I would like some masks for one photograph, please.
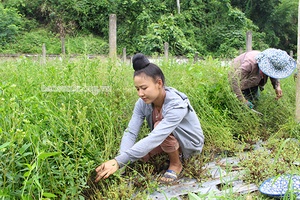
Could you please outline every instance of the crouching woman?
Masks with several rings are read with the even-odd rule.
[[[164,152],[168,155],[169,161],[169,166],[167,171],[160,177],[160,181],[167,183],[176,180],[183,169],[182,157],[184,160],[194,154],[200,154],[204,144],[204,135],[197,115],[189,101],[188,97],[184,93],[180,92],[173,88],[165,86],[165,78],[161,69],[156,65],[152,63],[142,54],[138,53],[132,59],[134,71],[134,84],[139,98],[136,103],[134,109],[133,114],[127,128],[124,132],[121,142],[119,154],[114,159],[106,161],[96,168],[96,177],[95,182],[107,178],[116,171],[130,162],[136,161],[140,159],[145,161],[157,154]],[[137,142],[136,140],[145,119],[151,131],[147,136]]]

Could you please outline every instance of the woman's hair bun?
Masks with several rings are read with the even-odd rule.
[[[137,71],[146,67],[150,64],[150,62],[145,55],[141,53],[138,53],[134,55],[132,59],[133,67],[135,71]]]

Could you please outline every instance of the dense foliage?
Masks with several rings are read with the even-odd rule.
[[[262,0],[258,1],[248,0],[231,0],[232,5],[237,7],[243,11],[247,17],[253,21],[259,28],[259,30],[267,35],[265,42],[271,46],[283,49],[288,51],[293,49],[296,53],[297,37],[297,28],[298,0],[270,0],[266,1]]]
[[[4,8],[2,4],[0,4],[0,43],[1,45],[5,45],[10,42],[15,42],[16,35],[21,32],[23,23],[24,23],[21,18],[21,17],[14,8]]]
[[[122,53],[123,48],[127,49],[128,55],[140,51],[150,55],[164,53],[164,43],[168,41],[171,54],[189,56],[197,53],[203,56],[211,55],[221,57],[233,57],[241,47],[245,50],[245,35],[248,30],[253,31],[253,49],[263,49],[269,46],[296,52],[297,14],[297,1],[281,0],[248,1],[230,0],[203,0],[181,1],[179,10],[174,0],[161,1],[155,0],[138,1],[134,0],[93,0],[89,1],[83,0],[65,1],[51,0],[5,0],[1,3],[8,11],[14,11],[16,16],[20,14],[32,22],[23,26],[25,32],[35,32],[36,28],[45,26],[49,32],[57,33],[56,38],[66,37],[70,39],[79,35],[94,35],[89,39],[100,38],[108,43],[109,14],[117,14],[118,54]],[[34,53],[21,46],[25,43],[19,43],[19,49],[12,49],[16,53]],[[12,26],[19,27],[19,21],[4,20]],[[91,53],[105,54],[104,49],[93,49]],[[59,49],[49,48],[54,50],[48,53],[61,53]],[[9,46],[3,47],[1,52],[8,52]],[[74,52],[67,48],[68,54]],[[33,41],[27,39],[27,44]],[[1,22],[5,19],[2,15]]]

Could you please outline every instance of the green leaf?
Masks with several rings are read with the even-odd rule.
[[[19,151],[22,156],[23,154],[26,150],[26,149],[32,145],[32,143],[28,143],[30,144],[25,144],[21,147]]]
[[[199,196],[198,196],[194,193],[189,192],[188,194],[189,200],[201,200]]]
[[[44,153],[40,153],[38,156],[39,159],[44,159],[49,157],[54,156],[61,154],[60,152],[50,152],[46,153],[48,152],[42,152]]]
[[[31,173],[32,172],[28,171],[26,172],[25,172],[23,176],[26,177],[28,177]]]
[[[43,195],[45,197],[49,198],[54,197],[52,198],[57,197],[56,195],[52,193],[48,193],[44,192]]]
[[[0,150],[5,148],[10,145],[10,142],[7,142],[5,143],[0,146]]]
[[[27,166],[30,171],[32,171],[36,166],[36,162],[34,162],[33,165],[31,165],[27,163],[23,164],[26,166]]]

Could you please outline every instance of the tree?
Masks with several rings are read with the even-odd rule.
[[[221,56],[229,58],[235,56],[238,52],[239,48],[245,48],[245,35],[248,30],[252,30],[255,36],[260,38],[264,35],[258,32],[258,27],[239,10],[231,6],[229,0],[193,0],[194,1],[183,2],[181,6],[183,10],[181,15],[185,15],[186,23],[192,24],[186,29],[190,29],[194,32],[195,42],[188,39],[192,44],[205,46],[206,51],[215,56]],[[197,46],[197,51],[201,50],[201,47]],[[262,43],[258,45],[263,45],[263,41]],[[181,23],[180,27],[182,27]]]
[[[265,41],[269,46],[282,49],[288,51],[292,50],[296,52],[297,18],[297,10],[298,0],[231,0],[232,6],[236,7],[245,13],[246,17],[250,19],[259,27],[259,31],[266,33]]]
[[[167,42],[169,43],[170,51],[175,55],[187,55],[191,54],[194,55],[196,51],[192,44],[189,43],[184,33],[176,23],[175,19],[176,19],[173,15],[169,16],[163,15],[160,20],[156,23],[150,24],[147,30],[147,34],[141,37],[140,43],[137,44],[141,47],[141,51],[148,55],[154,52],[161,54],[164,53],[164,43]]]
[[[297,12],[298,4],[297,0],[282,0],[281,3],[276,6],[273,13],[271,14],[269,26],[265,26],[268,27],[265,29],[274,31],[274,34],[279,38],[278,45],[274,44],[274,47],[283,49],[289,52],[291,50],[296,51],[297,49],[296,45],[297,43]]]
[[[124,47],[126,47],[127,53],[131,54],[142,50],[153,54],[162,52],[164,42],[169,42],[172,55],[180,55],[189,54],[196,51],[201,55],[205,55],[209,54],[215,56],[233,57],[241,47],[245,48],[245,36],[247,31],[251,30],[253,34],[253,48],[258,49],[262,49],[269,46],[278,47],[285,49],[295,47],[295,21],[294,7],[287,9],[297,1],[279,0],[200,0],[180,1],[168,0],[164,1],[154,0],[145,0],[141,1],[135,0],[66,0],[62,1],[56,0],[33,0],[29,1],[21,0],[3,0],[3,4],[11,8],[18,8],[19,12],[30,19],[34,19],[51,30],[57,32],[63,41],[66,34],[72,35],[78,33],[91,34],[91,33],[108,41],[109,23],[109,14],[116,14],[118,23],[117,32],[117,40],[118,46],[117,53],[121,54]],[[180,5],[180,14],[177,13]],[[164,28],[159,30],[157,27]]]
[[[55,25],[56,29],[59,34],[61,40],[61,44],[62,54],[65,54],[65,38],[67,30],[71,31],[75,23],[74,22],[69,14],[67,14],[70,10],[73,4],[73,1],[69,1],[49,0],[45,0],[41,2],[41,13],[46,16],[47,19],[50,19],[50,22],[54,25]]]
[[[238,7],[243,12],[244,12],[246,16],[254,22],[260,29],[264,29],[265,26],[268,22],[277,5],[282,1],[280,0],[231,0],[231,5],[234,7]]]
[[[23,21],[21,15],[19,15],[16,9],[10,8],[4,8],[2,4],[0,4],[0,41],[1,45],[5,45],[10,42],[12,42],[14,41],[16,36],[22,31],[24,21],[23,23]]]

